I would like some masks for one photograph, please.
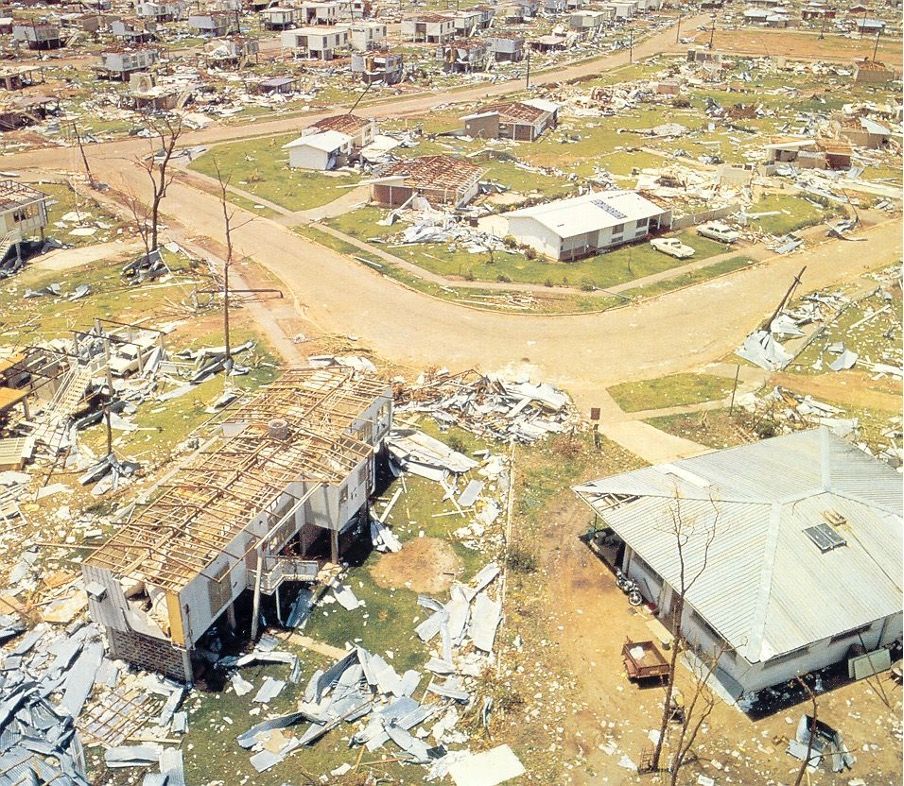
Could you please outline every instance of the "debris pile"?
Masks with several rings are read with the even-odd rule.
[[[443,369],[420,376],[412,387],[398,382],[394,391],[397,412],[401,415],[408,413],[428,414],[444,427],[457,426],[478,436],[492,438],[501,442],[533,443],[552,433],[560,433],[577,425],[577,414],[567,394],[547,383],[533,384],[529,380],[509,381],[495,375],[484,375],[472,370],[454,374]]]

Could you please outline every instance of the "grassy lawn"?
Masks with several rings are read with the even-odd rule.
[[[823,333],[811,343],[797,358],[791,368],[797,373],[812,374],[824,373],[828,365],[839,356],[827,351],[827,347],[839,343],[859,354],[858,367],[862,368],[864,363],[884,363],[896,365],[900,362],[900,335],[898,331],[904,317],[901,299],[895,298],[887,303],[879,293],[846,307],[835,320],[828,323]]]
[[[49,226],[45,229],[45,234],[67,245],[79,247],[105,242],[121,237],[124,223],[94,200],[77,194],[65,184],[51,183],[41,183],[34,186],[49,196],[52,202],[48,209]],[[73,235],[71,231],[78,228],[93,228],[97,230],[91,235]],[[75,212],[80,213],[79,220],[62,222],[62,216]]]
[[[454,243],[394,245],[391,237],[400,231],[396,226],[386,227],[375,223],[387,212],[381,208],[369,206],[324,221],[327,225],[364,241],[379,237],[385,241],[385,250],[431,272],[448,277],[479,281],[496,281],[553,286],[565,285],[589,290],[606,288],[686,264],[687,260],[679,260],[656,250],[646,242],[626,246],[605,254],[574,262],[556,262],[540,258],[530,259],[521,252],[508,250],[489,253],[472,253]],[[726,247],[688,230],[677,234],[678,239],[696,249],[695,261],[724,253]]]
[[[721,399],[730,394],[733,380],[706,374],[682,373],[654,379],[620,384],[607,389],[624,412],[634,412],[686,405]]]
[[[750,208],[749,212],[753,214],[778,211],[777,215],[764,216],[751,219],[751,225],[766,233],[776,235],[783,235],[818,223],[826,219],[830,212],[801,197],[783,194],[772,194],[763,197]]]
[[[230,185],[293,211],[307,210],[324,205],[344,195],[348,186],[357,184],[361,178],[352,173],[329,174],[288,168],[288,152],[282,150],[282,146],[300,134],[290,134],[217,146],[192,162],[189,168],[211,177],[216,177],[216,166],[230,175]]]
[[[630,289],[622,293],[633,298],[640,299],[653,297],[706,281],[747,267],[755,261],[749,257],[743,256],[737,256],[717,262],[709,266],[688,272],[653,283]]]
[[[727,408],[694,413],[681,414],[649,418],[645,422],[662,431],[680,437],[685,438],[714,449],[728,448],[756,441],[757,436],[745,423],[750,417],[746,412],[737,409],[730,416]]]

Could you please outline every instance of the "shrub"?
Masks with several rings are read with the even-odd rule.
[[[511,277],[505,274],[499,274],[496,279],[498,283],[511,283],[512,281]]]
[[[516,546],[509,549],[506,559],[506,564],[508,568],[517,573],[526,574],[536,573],[538,567],[536,556],[530,551],[522,546]]]

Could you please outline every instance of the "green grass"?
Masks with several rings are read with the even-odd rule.
[[[230,185],[293,211],[302,211],[322,206],[344,195],[348,187],[359,182],[359,175],[350,173],[330,174],[288,168],[288,152],[282,150],[282,146],[300,134],[291,134],[219,145],[193,161],[188,168],[215,178],[217,165],[230,176]]]
[[[829,213],[824,208],[817,206],[801,197],[783,194],[771,194],[760,199],[749,209],[749,213],[754,214],[766,212],[779,211],[778,215],[771,215],[751,219],[751,225],[766,233],[776,235],[782,235],[802,229],[825,220]]]
[[[105,242],[122,237],[123,222],[94,200],[77,194],[65,184],[51,183],[40,183],[35,187],[49,196],[52,201],[48,209],[48,225],[45,230],[46,235],[54,238],[67,245],[79,247]],[[97,231],[92,235],[86,236],[72,235],[71,231],[78,227],[97,227]],[[68,213],[76,211],[84,216],[79,222],[61,222],[62,217]]]
[[[747,267],[755,261],[748,256],[738,256],[725,259],[708,266],[656,282],[627,290],[621,293],[634,299],[643,299],[660,295],[700,283]]]
[[[635,412],[687,405],[722,399],[731,393],[732,380],[707,374],[683,373],[653,379],[619,384],[607,390],[624,412]]]
[[[839,356],[827,351],[827,347],[837,342],[861,355],[855,368],[863,369],[865,363],[885,363],[896,365],[900,356],[900,334],[898,330],[904,317],[901,299],[896,298],[886,303],[880,293],[848,305],[834,321],[826,323],[824,332],[810,344],[796,359],[791,369],[797,373],[812,374],[825,373],[829,364]],[[876,312],[883,312],[856,327],[852,327]],[[822,370],[814,368],[821,359]]]
[[[756,440],[756,434],[745,424],[750,418],[749,414],[737,408],[731,415],[728,408],[650,418],[644,421],[655,428],[670,434],[687,439],[714,449],[722,449],[749,443]]]
[[[398,224],[387,228],[376,223],[385,213],[385,209],[369,206],[323,221],[330,226],[363,241],[376,237],[386,239],[386,244],[380,246],[392,254],[432,272],[446,277],[479,281],[505,281],[518,284],[564,285],[586,289],[604,289],[686,264],[689,260],[679,260],[656,250],[646,242],[626,246],[605,254],[574,262],[557,262],[538,257],[531,259],[520,252],[509,250],[475,254],[456,244],[428,244],[394,245],[391,237],[400,231]],[[704,259],[726,252],[723,245],[702,237],[691,231],[677,233],[678,239],[696,249],[694,260]]]

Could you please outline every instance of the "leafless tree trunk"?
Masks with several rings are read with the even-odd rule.
[[[660,770],[660,760],[671,714],[671,706],[674,690],[675,675],[678,657],[684,641],[682,621],[686,595],[705,571],[708,563],[710,548],[716,536],[719,517],[719,510],[713,500],[712,505],[715,514],[712,523],[706,526],[704,532],[696,534],[703,539],[700,564],[692,568],[687,564],[685,550],[690,538],[695,536],[696,524],[691,520],[684,520],[681,508],[681,498],[676,494],[675,503],[670,512],[670,523],[669,532],[674,538],[679,567],[678,586],[673,588],[674,598],[672,611],[673,639],[669,673],[663,705],[659,734],[651,759],[649,769],[654,772]]]
[[[175,174],[170,169],[170,162],[184,129],[181,118],[166,117],[149,121],[149,125],[154,134],[155,141],[159,143],[159,148],[152,151],[151,155],[138,161],[139,166],[145,171],[150,182],[152,194],[148,209],[149,239],[150,251],[159,248],[158,235],[160,207]]]
[[[809,731],[806,753],[793,786],[800,786],[804,779],[809,764],[812,751],[814,735],[818,711],[816,696],[807,684],[799,676],[796,681],[804,688],[810,699],[812,707],[812,723],[808,729],[808,733]]]
[[[686,706],[670,767],[670,786],[677,786],[679,773],[694,745],[700,730],[714,708],[716,699],[707,682],[715,670],[722,655],[726,651],[726,647],[720,647],[713,653],[705,667],[702,667],[700,673],[695,675],[695,684],[693,697],[690,703]]]
[[[151,228],[147,207],[143,201],[133,192],[127,192],[124,198],[124,202],[132,217],[133,224],[140,237],[144,247],[146,259],[150,254],[151,250],[150,240]]]
[[[232,232],[232,220],[234,216],[234,211],[230,210],[227,191],[229,182],[229,177],[222,174],[218,161],[214,160],[214,165],[220,189],[220,198],[224,223],[225,239],[227,252],[224,262],[223,304],[224,308],[224,341],[227,372],[231,363],[231,349],[229,311],[230,294],[229,275],[233,257]]]

